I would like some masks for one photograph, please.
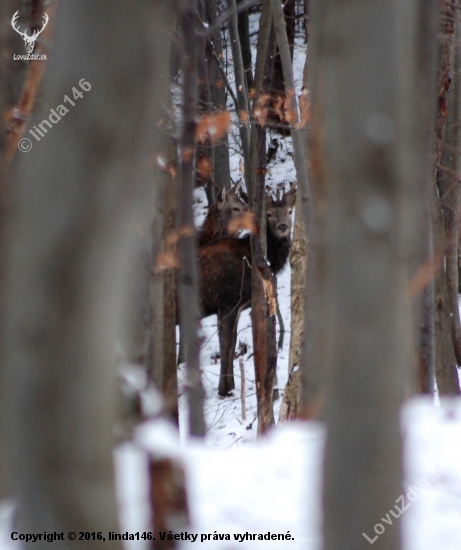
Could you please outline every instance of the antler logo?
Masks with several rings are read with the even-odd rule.
[[[37,38],[42,33],[46,26],[48,22],[49,18],[46,12],[43,17],[44,21],[43,25],[41,29],[33,32],[32,36],[28,36],[27,31],[21,32],[17,24],[17,20],[19,17],[19,10],[15,12],[15,13],[11,21],[11,24],[14,30],[19,33],[25,42],[25,46],[27,53],[31,54],[33,52]]]

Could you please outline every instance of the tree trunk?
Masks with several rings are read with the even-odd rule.
[[[265,434],[274,423],[272,403],[274,380],[276,369],[276,346],[274,318],[269,315],[268,306],[264,290],[263,281],[274,285],[274,280],[266,261],[264,252],[265,242],[263,243],[261,237],[266,231],[264,204],[265,206],[265,161],[266,157],[265,136],[265,130],[258,125],[255,129],[255,149],[252,155],[252,173],[257,173],[252,200],[252,208],[254,215],[254,222],[259,231],[251,235],[252,284],[251,297],[251,309],[254,359],[258,410],[258,435]]]
[[[118,403],[115,387],[114,345],[124,328],[119,321],[126,317],[121,305],[129,267],[133,259],[133,224],[138,223],[147,228],[148,217],[145,160],[156,149],[155,137],[151,137],[161,115],[161,107],[154,99],[164,83],[159,79],[157,69],[168,54],[172,16],[170,2],[135,2],[82,0],[62,4],[60,33],[65,39],[55,51],[42,113],[31,123],[37,123],[68,96],[72,98],[72,87],[83,90],[84,97],[67,106],[70,111],[23,157],[15,187],[17,207],[12,229],[6,329],[7,361],[0,385],[8,416],[2,415],[10,476],[17,487],[19,496],[18,532],[107,532],[114,529],[117,523],[112,467],[113,429]],[[61,549],[103,549],[106,541],[60,541]],[[39,540],[34,547],[45,550],[50,544]]]
[[[243,63],[245,74],[247,90],[252,90],[254,87],[254,82],[252,68],[252,60],[250,39],[249,32],[249,25],[248,8],[238,14],[238,32],[240,40]],[[237,5],[240,5],[244,0],[237,0]]]
[[[289,42],[281,5],[276,0],[272,2],[274,23],[280,57],[286,89],[286,106],[292,126],[291,130],[294,153],[294,160],[300,192],[297,201],[295,228],[295,237],[290,257],[290,262],[295,269],[292,273],[292,289],[295,293],[291,295],[292,315],[292,338],[290,345],[290,374],[294,363],[295,356],[299,358],[299,353],[303,332],[303,324],[304,298],[303,289],[305,281],[307,254],[307,245],[311,223],[311,206],[312,200],[307,171],[307,163],[305,153],[305,148],[298,125],[299,124],[298,105],[295,91]],[[289,410],[290,414],[300,409],[300,404],[287,403],[287,399],[300,396],[299,388],[288,392],[284,396],[284,405],[281,409],[281,421]],[[299,382],[299,375],[294,375],[289,378],[290,383]],[[303,219],[307,220],[306,225]]]
[[[220,111],[226,110],[226,91],[222,81],[222,77],[216,57],[222,59],[222,46],[220,29],[216,28],[213,32],[207,44],[206,52],[210,93],[211,102],[215,110]],[[216,144],[212,146],[213,154],[213,175],[215,183],[221,188],[230,189],[231,184],[230,175],[228,135],[227,132]],[[216,19],[216,0],[205,0],[205,12],[207,20],[211,25]]]
[[[452,323],[450,316],[450,308],[448,299],[446,274],[443,264],[438,271],[434,284],[435,312],[434,324],[435,328],[435,371],[438,390],[440,395],[446,395],[459,394],[459,385],[457,369],[453,346]],[[445,244],[445,224],[438,197],[436,196],[433,202],[434,249],[439,258],[444,258]]]
[[[451,75],[454,68],[455,48],[455,9],[452,5],[443,3],[441,11],[441,26],[442,42],[440,50],[440,58],[438,94],[438,107],[436,127],[436,164],[437,170],[436,181],[438,190],[432,204],[432,224],[434,235],[434,254],[443,260],[435,281],[435,368],[437,385],[440,395],[460,394],[454,343],[454,322],[451,317],[453,310],[452,304],[455,299],[450,299],[447,276],[452,269],[452,258],[447,257],[447,253],[450,249],[450,244],[446,238],[453,235],[453,224],[458,216],[451,211],[459,202],[459,193],[447,172],[452,172],[456,178],[457,164],[457,156],[451,148],[456,144],[459,129],[456,125],[455,113],[456,83],[460,76]],[[452,295],[458,291],[452,289]]]
[[[232,14],[229,20],[229,30],[231,42],[234,65],[235,80],[236,84],[239,119],[240,121],[239,126],[243,152],[245,182],[247,187],[249,186],[250,174],[249,176],[250,166],[250,131],[248,123],[249,109],[248,92],[245,79],[244,65],[237,21],[237,14]],[[230,9],[236,11],[236,4],[235,0],[229,0],[229,5]]]
[[[422,318],[420,338],[420,392],[433,395],[435,391],[435,320],[435,309],[434,280],[436,271],[434,253],[434,248],[431,211],[426,207],[426,232],[425,232],[427,256],[427,265],[432,266],[430,279],[428,284],[422,295]]]
[[[461,39],[459,20],[454,19],[453,54],[453,68],[451,72],[451,84],[447,100],[448,116],[446,120],[446,125],[441,164],[446,173],[441,173],[439,186],[440,198],[445,224],[445,232],[446,240],[445,247],[447,287],[450,314],[452,325],[453,344],[457,365],[461,365],[461,329],[458,298],[458,236],[460,221],[460,198],[461,194],[460,181],[461,169],[460,171],[461,129],[460,103],[461,99],[460,54],[459,40]]]
[[[167,238],[173,234],[175,229],[175,206],[177,202],[175,168],[177,164],[175,145],[170,136],[165,135],[162,139],[158,157],[164,168],[154,167],[154,173],[159,185],[159,199],[156,205],[154,219],[152,223],[152,252],[151,256],[149,294],[151,313],[148,341],[148,348],[147,367],[152,379],[163,395],[165,413],[175,424],[179,425],[178,412],[178,391],[176,357],[176,329],[175,308],[176,286],[175,272],[171,269],[159,271],[155,269],[159,252],[164,251]],[[163,104],[169,104],[167,99]]]
[[[251,136],[250,167],[250,188],[251,206],[254,213],[254,222],[259,231],[251,235],[252,273],[252,284],[251,305],[255,374],[256,378],[258,409],[258,435],[265,434],[274,423],[272,403],[275,370],[274,357],[276,358],[276,345],[275,328],[272,320],[268,314],[268,305],[264,294],[263,279],[268,283],[272,278],[270,270],[265,259],[265,237],[266,233],[265,204],[265,187],[266,153],[265,130],[259,123],[253,123]],[[252,109],[253,115],[259,104],[259,98],[263,95],[268,66],[268,57],[270,49],[270,34],[272,23],[272,11],[270,2],[263,5],[260,22],[255,73],[255,96]]]
[[[315,185],[324,188],[325,202],[315,204],[320,213],[322,229],[321,248],[312,245],[313,273],[323,280],[312,289],[318,291],[324,312],[319,319],[311,317],[320,309],[308,310],[309,328],[316,322],[321,322],[317,333],[308,333],[314,354],[306,353],[307,367],[315,360],[325,372],[324,412],[328,433],[325,455],[324,506],[324,550],[369,548],[372,539],[374,548],[395,550],[401,547],[397,524],[378,527],[379,537],[373,529],[383,515],[382,502],[393,503],[402,492],[401,475],[401,442],[399,414],[413,333],[412,310],[408,302],[408,286],[414,250],[422,256],[422,220],[421,181],[427,182],[430,172],[421,180],[421,165],[427,169],[426,157],[430,158],[430,147],[420,148],[422,142],[428,143],[431,125],[430,110],[422,101],[430,102],[431,96],[419,96],[419,2],[405,3],[405,13],[401,13],[398,4],[379,0],[371,5],[358,1],[327,0],[312,6],[312,33],[310,37],[310,54],[316,62],[312,101],[314,114],[312,132],[316,132],[311,162]]]
[[[184,67],[183,125],[180,140],[180,194],[178,232],[180,236],[179,245],[180,266],[178,280],[179,286],[180,328],[186,350],[187,380],[187,387],[189,411],[189,434],[195,436],[205,436],[205,425],[203,407],[204,391],[201,379],[200,360],[200,317],[198,297],[197,245],[192,206],[193,192],[193,154],[195,147],[195,140],[197,89],[197,57],[198,45],[196,1],[190,2],[183,0],[179,17],[183,43]]]

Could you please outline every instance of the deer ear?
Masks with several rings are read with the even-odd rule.
[[[242,181],[239,181],[236,185],[233,190],[235,195],[239,195],[240,188],[242,183]]]
[[[218,209],[221,209],[226,199],[226,190],[224,186],[218,193],[215,200]]]
[[[285,194],[284,197],[288,206],[294,206],[296,201],[296,199],[297,183],[295,182]]]

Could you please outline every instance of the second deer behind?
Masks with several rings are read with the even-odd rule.
[[[218,327],[221,362],[221,371],[218,391],[221,396],[227,396],[235,387],[233,372],[233,359],[236,341],[238,321],[241,311],[249,307],[251,302],[251,255],[250,236],[239,238],[228,237],[199,248],[200,300],[203,318],[216,313],[218,317]],[[275,200],[271,197],[266,196],[267,232],[267,258],[274,276],[286,266],[291,243],[292,213],[296,198],[296,191],[293,186],[280,200]]]

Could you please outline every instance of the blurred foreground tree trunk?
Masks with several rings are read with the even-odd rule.
[[[29,63],[13,59],[15,54],[24,54],[24,43],[21,36],[11,27],[11,18],[17,9],[24,22],[39,23],[43,14],[43,1],[37,0],[31,4],[29,0],[16,1],[8,0],[0,4],[0,115],[3,122],[0,128],[0,328],[5,311],[4,300],[6,285],[6,269],[8,238],[8,218],[11,205],[11,179],[16,167],[14,160],[22,154],[17,147],[19,139],[22,135],[32,111],[35,106],[42,79],[47,63],[43,61],[33,61]],[[42,34],[40,42],[36,44],[34,52],[38,54],[44,53],[49,55],[50,38],[54,24],[55,5],[47,9],[50,17],[49,24]],[[0,496],[11,491],[5,487],[9,483],[4,474],[3,455],[0,455]],[[3,357],[2,330],[0,330],[0,373],[3,369],[4,361]]]
[[[114,343],[126,328],[121,321],[126,317],[122,307],[129,268],[138,251],[135,227],[140,224],[147,234],[153,190],[147,169],[147,158],[155,152],[156,138],[154,130],[160,117],[158,90],[167,83],[161,80],[161,61],[168,57],[172,17],[170,1],[135,2],[82,0],[63,4],[58,20],[53,68],[47,80],[43,108],[35,123],[49,116],[49,110],[63,104],[68,110],[40,141],[32,140],[32,151],[23,154],[15,188],[15,216],[11,230],[12,238],[7,293],[6,366],[1,378],[2,403],[9,415],[2,414],[2,432],[11,477],[19,491],[18,530],[24,532],[117,531],[112,459],[113,426],[117,410]],[[103,541],[63,541],[59,543],[59,548],[106,548]],[[39,550],[50,545],[43,541],[34,543]],[[76,98],[72,88],[84,95]],[[63,101],[66,95],[74,102]]]
[[[439,78],[438,85],[435,160],[437,170],[432,200],[432,224],[434,248],[434,256],[437,262],[437,268],[434,284],[434,312],[435,344],[434,348],[436,381],[440,395],[460,394],[457,366],[461,364],[461,333],[459,315],[457,274],[460,189],[459,173],[460,169],[460,103],[459,42],[460,38],[459,25],[460,8],[454,3],[441,2],[440,15]]]
[[[195,140],[197,97],[197,58],[201,41],[199,33],[198,1],[181,0],[179,20],[183,51],[182,70],[184,75],[183,106],[181,129],[179,144],[179,161],[180,175],[178,199],[178,229],[179,240],[178,247],[180,266],[178,273],[178,292],[180,311],[180,322],[181,338],[184,338],[186,369],[186,389],[188,397],[189,431],[190,436],[204,437],[206,430],[204,416],[204,390],[201,377],[200,362],[200,347],[201,343],[200,328],[200,314],[198,298],[198,277],[196,232],[192,207],[194,182],[193,160],[196,144]]]
[[[307,380],[319,380],[313,372],[324,372],[319,391],[309,396],[311,404],[322,405],[328,431],[325,459],[324,493],[324,550],[369,549],[371,539],[375,549],[397,550],[400,546],[399,525],[382,523],[381,518],[390,508],[399,516],[394,504],[403,491],[401,476],[401,442],[399,414],[409,371],[415,363],[412,356],[414,329],[409,281],[415,273],[414,257],[422,257],[424,248],[422,224],[431,173],[431,141],[434,117],[432,101],[434,97],[435,8],[432,2],[375,2],[326,0],[311,4],[310,58],[312,62],[312,93],[311,162],[316,208],[315,228],[308,269],[315,277],[309,290],[319,294],[307,301],[307,330],[308,346],[304,361]],[[315,334],[309,331],[316,324]]]

